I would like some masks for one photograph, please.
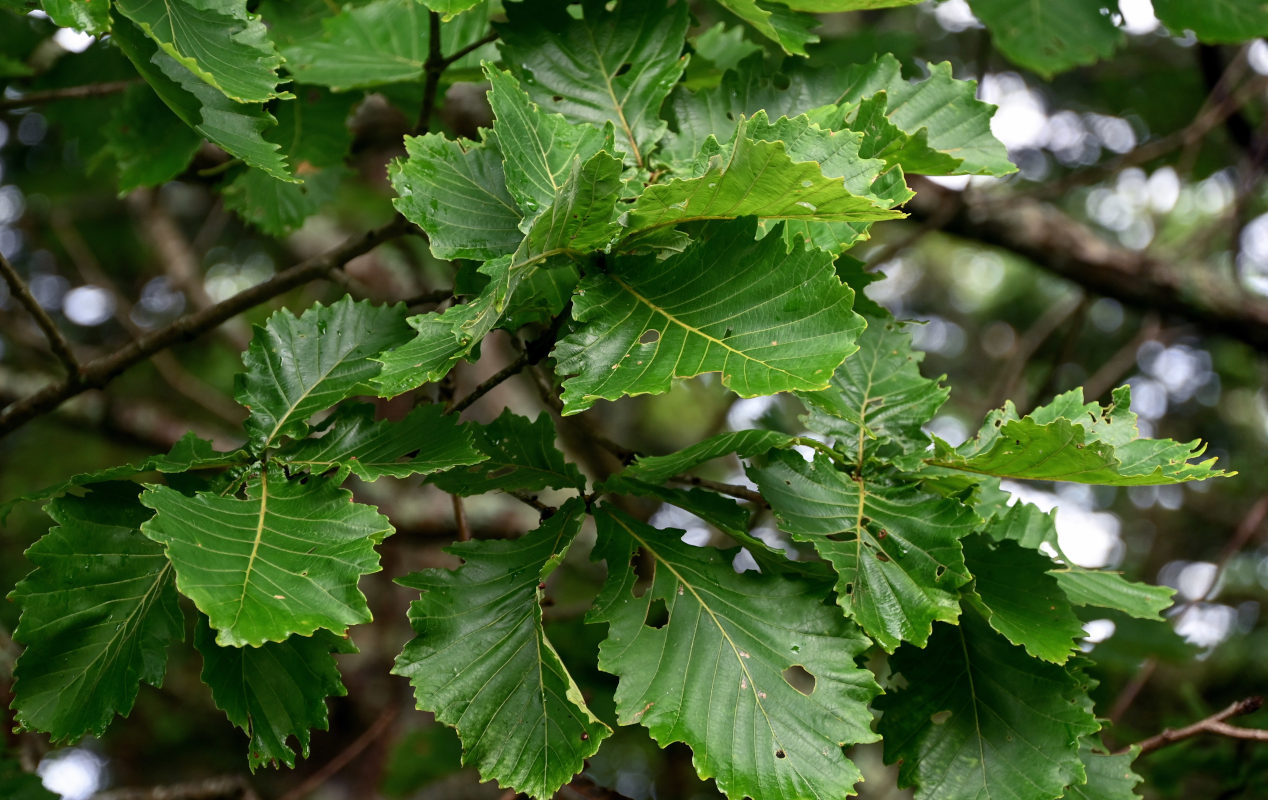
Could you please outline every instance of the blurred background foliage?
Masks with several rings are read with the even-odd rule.
[[[926,376],[946,375],[953,395],[931,429],[954,445],[974,431],[985,412],[1011,398],[1024,411],[1075,385],[1104,402],[1114,386],[1129,382],[1144,433],[1185,441],[1199,437],[1239,477],[1210,484],[1122,489],[1042,484],[1010,488],[1044,508],[1056,507],[1063,549],[1078,561],[1179,590],[1167,624],[1090,615],[1086,647],[1096,652],[1097,712],[1115,720],[1105,738],[1119,746],[1205,716],[1268,685],[1268,525],[1268,403],[1264,358],[1268,345],[1268,198],[1263,178],[1268,148],[1268,43],[1208,44],[1160,25],[1148,0],[1120,0],[1113,54],[1051,77],[1010,59],[964,0],[824,16],[812,59],[845,65],[893,51],[913,77],[929,62],[951,61],[956,77],[980,80],[980,97],[1000,106],[992,127],[1021,171],[1010,178],[922,182],[909,221],[882,225],[851,253],[887,277],[867,291],[900,318],[917,320]],[[109,353],[129,338],[226,297],[393,215],[384,169],[414,125],[422,90],[418,81],[338,93],[302,86],[304,103],[343,105],[347,154],[319,167],[330,176],[288,220],[260,217],[239,196],[241,167],[129,91],[46,102],[23,100],[55,89],[131,80],[135,74],[118,49],[7,3],[0,19],[0,247],[82,356]],[[403,612],[411,594],[389,580],[422,567],[456,563],[439,549],[457,535],[450,498],[418,482],[385,480],[357,491],[389,515],[399,532],[382,547],[385,571],[362,583],[377,621],[353,631],[361,654],[340,657],[349,696],[331,701],[331,731],[314,734],[313,754],[293,772],[262,771],[248,779],[260,797],[504,797],[460,766],[456,737],[411,706],[405,681],[387,675],[391,660],[411,634]],[[250,324],[264,320],[274,302],[123,374],[103,392],[89,392],[0,440],[0,501],[80,473],[166,450],[187,429],[232,447],[240,413],[230,397]],[[67,798],[120,787],[179,783],[245,772],[244,740],[212,705],[190,649],[169,664],[165,688],[142,690],[136,709],[101,739],[58,750],[32,735],[7,734],[13,747]],[[681,383],[668,395],[601,404],[562,443],[584,465],[596,456],[585,432],[596,429],[648,452],[669,452],[723,429],[764,426],[800,431],[796,403],[785,398],[736,399],[708,377]],[[1268,746],[1201,736],[1138,760],[1148,797],[1262,797]],[[310,284],[282,298],[294,309],[347,294],[420,304],[455,280],[420,240],[407,237],[352,263],[341,279]],[[591,763],[588,776],[630,798],[716,797],[714,789],[695,778],[686,748],[658,749],[641,728],[622,728]],[[611,719],[612,677],[589,670],[601,631],[580,621],[595,589],[596,568],[578,555],[551,579],[547,627],[597,713]],[[709,86],[740,59],[758,54],[774,72],[784,56],[718,6],[692,2],[696,22],[688,86]],[[0,404],[28,395],[58,372],[33,322],[0,286]],[[449,135],[471,135],[489,118],[474,54],[445,73],[439,112]],[[1072,235],[1031,248],[1004,246],[985,230],[1007,210],[1033,206],[1041,215],[1077,223]],[[0,536],[0,583],[9,588],[30,568],[20,555],[50,524],[30,503],[12,511]],[[504,537],[534,526],[534,514],[516,501],[486,495],[465,506],[475,536]],[[465,413],[486,420],[505,406],[533,416],[543,408],[530,379],[521,375]],[[315,29],[304,4],[262,0],[280,45]],[[854,754],[869,778],[860,788],[863,798],[900,797],[876,747]],[[1088,252],[1114,263],[1144,263],[1135,288],[1106,289]],[[508,362],[494,342],[456,377],[468,389]],[[684,513],[648,507],[652,520],[705,542],[716,534]],[[0,692],[6,692],[16,610],[0,604]],[[160,186],[119,191],[182,148],[185,159]],[[1167,308],[1150,304],[1149,286],[1169,282],[1179,287]],[[743,475],[735,464],[718,466],[717,478],[741,483]],[[1268,726],[1264,711],[1244,723]],[[779,537],[766,518],[763,536]]]

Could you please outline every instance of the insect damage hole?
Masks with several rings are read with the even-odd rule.
[[[639,339],[639,344],[652,344],[657,342],[661,335],[659,331],[655,329],[649,329],[642,334]]]
[[[793,688],[805,696],[811,696],[815,690],[816,684],[816,678],[801,665],[793,665],[783,671],[782,675],[786,682]]]
[[[644,624],[651,628],[660,629],[669,623],[669,611],[665,602],[663,599],[657,598],[649,605]]]

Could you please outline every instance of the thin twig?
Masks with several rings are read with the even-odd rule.
[[[420,114],[414,133],[421,136],[429,131],[436,104],[439,88],[439,79],[447,66],[442,51],[441,32],[441,18],[439,12],[429,10],[429,52],[424,64],[425,79]]]
[[[499,35],[496,32],[492,31],[480,39],[464,47],[445,57],[441,60],[444,67],[448,67],[467,55],[485,45],[497,40]]]
[[[258,796],[243,776],[222,776],[186,783],[140,788],[123,788],[100,793],[93,795],[93,800],[258,800]]]
[[[124,346],[115,352],[81,365],[77,380],[67,379],[49,385],[0,411],[0,437],[58,406],[63,402],[87,390],[101,388],[127,369],[178,343],[194,339],[240,313],[315,279],[325,276],[329,271],[373,249],[383,242],[407,234],[410,225],[398,216],[391,222],[319,256],[304,261],[209,308],[184,316],[161,328]]]
[[[769,507],[768,503],[760,493],[746,487],[715,481],[697,476],[676,476],[668,479],[672,482],[684,485],[698,486],[732,497],[750,502],[762,507]]]
[[[453,290],[445,290],[443,289],[423,292],[401,301],[410,309],[423,305],[429,305],[438,304],[450,299],[454,296]]]
[[[1259,709],[1263,704],[1263,698],[1259,696],[1252,696],[1234,703],[1223,710],[1204,719],[1179,729],[1167,729],[1138,743],[1139,754],[1142,755],[1201,734],[1208,733],[1234,738],[1268,742],[1268,730],[1242,727],[1227,724],[1226,720],[1251,713]],[[1130,746],[1119,749],[1115,754],[1127,753],[1131,750]]]
[[[142,79],[130,79],[107,82],[31,92],[17,97],[0,99],[0,111],[20,109],[66,99],[79,99],[104,96],[121,92],[132,86],[143,83]]]
[[[530,358],[527,353],[521,353],[515,360],[481,383],[467,395],[453,404],[449,411],[453,413],[461,413],[506,380],[523,370],[530,362]]]
[[[300,800],[314,791],[345,767],[372,743],[383,735],[395,721],[399,712],[399,704],[393,703],[386,707],[376,720],[356,739],[318,770],[309,776],[298,786],[282,795],[278,800]]]
[[[80,366],[69,344],[48,314],[33,296],[9,260],[0,252],[0,270],[12,293],[34,319],[46,338],[50,347],[67,372],[67,381],[73,383],[80,379]]]
[[[456,494],[452,494],[451,499],[455,524],[458,533],[457,537],[458,541],[470,541],[472,537],[470,528],[461,495]]]

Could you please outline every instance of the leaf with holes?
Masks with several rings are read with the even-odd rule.
[[[685,68],[688,59],[681,55],[690,15],[685,3],[665,8],[662,2],[618,2],[610,11],[603,0],[584,0],[580,19],[571,16],[565,6],[551,0],[507,4],[507,22],[494,26],[501,37],[503,60],[530,96],[544,111],[561,113],[566,119],[599,127],[612,123],[622,150],[626,149],[637,165],[645,165],[648,154],[663,135],[666,125],[659,119],[659,109]]]
[[[332,653],[355,653],[358,649],[349,641],[326,631],[317,631],[313,636],[292,636],[281,642],[269,642],[257,647],[226,647],[217,644],[205,616],[200,614],[193,641],[203,659],[202,681],[210,687],[213,700],[233,724],[250,736],[249,763],[253,770],[260,765],[278,765],[295,766],[295,752],[289,741],[292,736],[298,741],[300,753],[307,758],[312,729],[325,730],[329,727],[325,698],[347,694]]]
[[[847,744],[875,740],[867,703],[879,691],[871,674],[854,663],[869,643],[827,603],[828,586],[799,578],[734,572],[729,559],[714,549],[693,547],[680,541],[681,531],[660,531],[606,507],[595,513],[599,533],[594,555],[607,561],[609,577],[588,620],[608,623],[608,635],[600,646],[599,667],[619,677],[616,693],[617,715],[622,724],[642,723],[662,747],[678,740],[693,748],[695,769],[702,778],[712,778],[729,798],[844,797],[862,776],[841,750]],[[630,566],[639,549],[652,565],[651,585],[637,595],[638,577]]]
[[[558,343],[554,351],[559,373],[574,376],[564,381],[564,413],[578,413],[600,398],[613,400],[625,395],[665,392],[673,380],[718,370],[726,386],[745,398],[791,390],[823,389],[840,362],[857,348],[854,341],[864,322],[851,310],[853,291],[839,282],[832,269],[831,256],[817,251],[787,251],[777,235],[754,242],[755,220],[747,219],[719,225],[682,253],[659,261],[653,256],[611,258],[607,272],[584,278],[573,301],[574,331]]]
[[[959,540],[972,531],[978,520],[974,513],[958,501],[925,493],[913,485],[892,485],[856,479],[839,470],[820,454],[810,463],[795,453],[776,451],[757,461],[747,471],[775,512],[780,528],[798,540],[812,543],[821,556],[832,564],[838,576],[836,601],[878,643],[891,653],[904,640],[923,647],[936,621],[954,621],[960,612],[957,588],[970,580]]]
[[[370,383],[383,366],[371,358],[410,339],[402,306],[380,306],[346,297],[329,306],[316,305],[297,317],[285,308],[272,315],[263,327],[257,325],[252,342],[242,358],[247,370],[238,377],[235,398],[251,411],[245,425],[251,443],[257,452],[276,444],[282,436],[299,437],[307,433],[309,417],[353,395],[374,393]]]
[[[593,755],[612,730],[593,715],[542,627],[542,583],[561,561],[585,518],[585,504],[572,499],[534,532],[515,540],[461,542],[446,550],[465,561],[457,570],[431,569],[400,579],[401,584],[421,591],[421,597],[411,605],[409,616],[417,636],[405,646],[392,671],[411,680],[420,709],[433,711],[439,721],[455,727],[463,743],[463,764],[475,764],[483,777],[538,798],[550,797],[584,767],[584,760]]]
[[[8,595],[22,610],[21,620],[12,636],[25,647],[14,668],[13,706],[17,722],[23,727],[48,732],[54,741],[74,741],[86,734],[101,735],[117,713],[125,716],[131,711],[141,682],[161,686],[165,671],[168,645],[183,638],[184,626],[174,587],[172,569],[160,546],[143,536],[138,529],[152,514],[136,500],[140,487],[130,483],[103,483],[82,497],[68,496],[53,501],[45,509],[57,525],[25,552],[36,568]]]
[[[383,476],[404,477],[475,464],[488,457],[474,448],[472,433],[466,428],[459,426],[455,417],[446,415],[439,405],[418,406],[400,421],[374,420],[375,408],[364,403],[341,407],[329,420],[321,437],[301,440],[293,447],[279,453],[277,457],[292,467],[306,468],[315,474],[336,469],[335,481],[341,481],[350,473],[365,481],[373,481]]]
[[[566,461],[555,445],[556,432],[549,417],[543,413],[533,421],[514,414],[508,410],[487,425],[475,426],[475,446],[487,458],[470,467],[454,469],[431,477],[429,481],[448,493],[470,496],[496,490],[529,492],[550,488],[583,488],[586,482],[576,466]]]
[[[885,742],[885,762],[899,762],[899,785],[914,786],[917,800],[955,800],[990,797],[1000,800],[1051,800],[1071,784],[1083,783],[1086,776],[1079,752],[1081,737],[1099,730],[1086,695],[1086,680],[1069,669],[1027,657],[1022,649],[1011,645],[975,614],[967,611],[959,626],[939,625],[924,651],[902,648],[889,662],[905,681],[905,688],[887,694],[876,703],[883,711],[879,727]]]
[[[322,627],[341,634],[349,625],[370,621],[370,611],[356,584],[361,576],[381,569],[374,547],[393,531],[389,521],[369,507],[351,502],[351,494],[327,479],[287,480],[279,467],[247,479],[244,498],[200,493],[191,497],[165,486],[148,486],[140,501],[156,513],[142,528],[145,535],[162,544],[176,572],[177,588],[207,616],[221,646],[259,646],[267,642],[281,642],[293,634],[308,635]]]

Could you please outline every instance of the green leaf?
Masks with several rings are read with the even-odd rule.
[[[924,0],[776,0],[781,4],[795,10],[813,13],[831,13],[896,7],[914,5],[924,2]]]
[[[718,2],[770,40],[778,44],[784,52],[793,55],[807,55],[805,45],[820,41],[818,37],[809,32],[819,24],[814,18],[797,14],[785,5],[757,0],[718,0]]]
[[[164,486],[148,486],[141,502],[157,513],[141,529],[147,536],[163,545],[176,571],[177,588],[207,615],[221,645],[238,647],[285,641],[291,634],[308,635],[322,627],[341,634],[349,625],[369,621],[372,616],[356,584],[361,576],[381,569],[374,547],[393,531],[388,520],[369,507],[351,502],[351,494],[325,478],[287,481],[278,467],[247,479],[244,498],[199,493],[190,497]]]
[[[664,456],[642,456],[627,467],[620,475],[625,478],[636,479],[651,483],[661,483],[676,475],[683,474],[707,461],[733,454],[739,458],[749,459],[773,449],[790,447],[796,442],[796,438],[778,431],[749,429],[715,435],[696,444]]]
[[[429,382],[438,381],[446,375],[454,364],[470,352],[473,346],[470,342],[462,343],[455,337],[452,308],[443,313],[431,313],[412,317],[407,320],[416,333],[414,338],[398,347],[383,353],[374,359],[382,365],[382,371],[373,379],[374,393],[381,397],[394,397]]]
[[[1136,618],[1148,620],[1162,620],[1161,612],[1172,605],[1175,590],[1164,586],[1153,586],[1126,580],[1120,573],[1069,566],[1050,571],[1071,603],[1082,606],[1116,609]]]
[[[419,137],[405,137],[407,158],[394,160],[389,167],[389,178],[398,197],[392,202],[399,212],[427,232],[432,253],[439,259],[467,258],[485,260],[513,253],[524,237],[519,228],[521,213],[506,187],[501,153],[493,143],[453,142],[435,133]]]
[[[799,395],[810,411],[804,420],[808,429],[834,438],[836,448],[852,461],[862,464],[867,456],[875,456],[879,447],[886,459],[908,454],[923,454],[930,440],[922,428],[937,412],[949,396],[949,389],[921,375],[919,366],[924,354],[912,348],[907,326],[889,317],[882,319],[866,317],[867,326],[858,339],[860,350],[837,369],[827,390]]]
[[[601,150],[613,151],[614,130],[609,124],[601,128],[570,123],[562,114],[550,113],[533,102],[511,74],[486,64],[483,71],[491,86],[489,101],[495,116],[494,132],[503,155],[507,189],[529,221],[554,202],[576,161],[584,162]]]
[[[610,11],[603,0],[584,0],[581,19],[572,18],[563,4],[548,0],[507,4],[507,22],[495,26],[501,38],[503,60],[530,96],[546,112],[558,112],[571,121],[602,127],[609,122],[614,126],[622,149],[628,144],[629,153],[640,167],[646,163],[647,155],[663,135],[667,125],[659,119],[659,109],[685,68],[687,59],[681,56],[690,15],[684,3],[665,8],[661,2],[620,2]]]
[[[536,218],[511,262],[510,270],[522,275],[530,264],[553,264],[564,258],[576,258],[583,254],[606,249],[621,229],[615,220],[621,188],[622,162],[606,152],[599,151],[583,163],[579,157],[574,157],[561,177],[561,184],[550,197],[554,201]]]
[[[193,640],[203,659],[202,681],[210,687],[214,704],[224,712],[231,722],[250,736],[249,763],[253,770],[260,765],[295,767],[295,753],[289,738],[295,737],[303,757],[309,756],[310,730],[329,728],[325,697],[346,695],[337,666],[330,654],[358,652],[351,642],[325,631],[319,631],[313,636],[293,636],[281,642],[269,642],[257,647],[224,647],[217,644],[206,618],[200,613]]]
[[[358,99],[347,95],[339,95],[319,88],[305,86],[296,100],[276,104],[277,127],[272,133],[272,138],[281,144],[291,162],[301,171],[308,166],[320,168],[342,165],[353,137],[348,126],[349,117],[359,103]]]
[[[959,539],[971,531],[978,517],[957,501],[925,493],[910,485],[891,486],[857,480],[835,468],[825,456],[808,463],[797,453],[776,450],[747,470],[774,511],[780,528],[797,540],[812,543],[821,556],[832,564],[837,574],[837,603],[880,645],[891,652],[904,640],[923,647],[935,621],[954,621],[960,613],[957,588],[969,580]]]
[[[1025,547],[1036,550],[1045,545],[1055,551],[1059,544],[1055,524],[1055,509],[1047,514],[1032,504],[1017,502],[1002,513],[997,513],[989,519],[983,531],[997,541],[1012,540]]]
[[[666,183],[648,186],[628,214],[626,223],[631,233],[698,220],[712,220],[751,216],[772,220],[866,222],[904,217],[902,213],[885,207],[873,197],[855,194],[840,177],[826,177],[826,170],[814,161],[795,161],[782,141],[766,141],[749,137],[747,124],[740,127],[729,148],[709,157],[707,170],[697,177],[674,179]],[[763,117],[752,122],[757,128],[769,125]]]
[[[107,33],[110,28],[110,3],[99,0],[42,0],[41,5],[53,23],[61,27],[73,28],[86,33],[97,35]]]
[[[268,38],[267,30],[259,18],[248,13],[246,0],[114,0],[113,4],[120,14],[130,19],[166,53],[186,69],[233,101],[244,103],[260,102],[291,95],[277,92],[278,77],[276,71],[283,60]]]
[[[168,644],[183,638],[183,621],[173,584],[173,574],[161,548],[138,532],[151,513],[137,502],[138,485],[106,482],[82,497],[67,496],[53,501],[45,509],[57,526],[25,552],[35,568],[9,595],[23,611],[13,638],[26,647],[16,664],[13,706],[18,724],[49,733],[54,741],[74,741],[86,734],[101,735],[117,713],[126,716],[132,709],[141,681],[160,687],[163,681]]]
[[[860,153],[863,157],[882,159],[886,164],[900,166],[908,173],[930,175],[960,175],[961,159],[933,148],[928,142],[929,130],[923,127],[914,134],[909,135],[901,130],[888,117],[888,94],[882,91],[871,96],[857,106],[849,123],[851,128],[862,133],[863,137]]]
[[[383,476],[402,477],[433,472],[477,463],[488,457],[475,449],[471,432],[458,424],[455,416],[446,416],[439,405],[421,405],[400,421],[374,420],[375,407],[367,404],[349,404],[333,414],[322,437],[305,439],[278,456],[291,466],[305,467],[315,473],[336,469],[336,480],[341,481],[350,473],[365,481],[373,481]]]
[[[1134,787],[1144,779],[1133,771],[1131,766],[1139,751],[1134,747],[1128,752],[1112,755],[1094,750],[1086,737],[1081,745],[1080,754],[1087,776],[1086,784],[1076,784],[1069,787],[1063,796],[1064,800],[1136,800],[1140,797]]]
[[[864,322],[850,310],[854,292],[839,283],[832,270],[830,256],[816,251],[787,251],[777,235],[754,242],[755,221],[749,219],[720,224],[682,253],[659,261],[653,256],[613,258],[606,273],[585,277],[573,302],[574,331],[558,343],[554,352],[559,373],[575,375],[564,381],[564,413],[578,413],[598,399],[668,391],[672,380],[720,370],[724,386],[747,398],[789,390],[822,389],[839,363],[857,348],[854,341]]]
[[[1030,658],[993,631],[976,614],[966,612],[959,626],[939,625],[924,651],[901,648],[889,662],[905,681],[905,688],[885,695],[876,703],[883,711],[879,727],[885,742],[885,762],[900,763],[899,784],[916,787],[916,800],[954,800],[989,797],[998,800],[1051,800],[1072,783],[1081,783],[1086,775],[1079,757],[1079,738],[1098,729],[1098,724],[1086,705],[1086,691],[1079,679],[1065,668]]]
[[[1011,541],[992,542],[985,537],[976,535],[964,540],[965,561],[974,578],[973,586],[967,593],[968,600],[991,626],[1013,643],[1024,647],[1030,655],[1059,664],[1066,662],[1084,632],[1058,582],[1049,572],[1054,565],[1050,558]]]
[[[870,673],[854,664],[869,642],[825,603],[828,592],[825,584],[788,577],[734,572],[730,557],[710,548],[695,548],[679,541],[680,531],[659,531],[604,506],[595,516],[599,534],[594,557],[606,559],[609,577],[588,620],[610,624],[599,654],[599,667],[620,677],[615,698],[621,724],[642,723],[662,747],[679,740],[693,748],[696,771],[703,778],[715,778],[719,789],[730,798],[844,797],[862,776],[841,750],[847,744],[875,740],[867,703],[879,691]],[[638,577],[630,566],[639,548],[652,565],[651,583],[641,595],[634,593]]]
[[[1261,0],[1209,0],[1199,3],[1186,2],[1182,0],[1154,0],[1154,10],[1160,21],[1177,34],[1181,34],[1186,30],[1192,30],[1200,41],[1210,43],[1239,43],[1248,41],[1256,37],[1268,36],[1268,6]]]
[[[695,56],[710,62],[718,69],[724,71],[734,69],[744,58],[762,51],[761,45],[744,39],[744,27],[740,26],[729,27],[725,22],[718,22],[710,28],[696,36],[692,43]]]
[[[1060,3],[1021,4],[1010,0],[969,0],[972,11],[988,28],[996,48],[1014,63],[1032,70],[1046,78],[1080,65],[1086,65],[1111,56],[1124,39],[1124,34],[1117,29],[1109,12],[1117,10],[1117,4],[1109,0],[1070,0]]]
[[[304,221],[315,214],[333,199],[340,183],[346,172],[342,168],[334,167],[306,173],[302,184],[279,180],[257,169],[249,169],[239,175],[224,187],[222,194],[226,207],[236,213],[245,221],[271,236],[282,237],[302,226]]]
[[[322,37],[299,42],[283,49],[287,67],[300,83],[326,85],[338,91],[421,79],[429,47],[428,11],[418,0],[377,0],[363,5],[345,7],[337,14],[323,19]]]
[[[435,569],[420,571],[397,581],[423,593],[410,607],[409,617],[416,634],[397,659],[393,672],[411,679],[420,709],[434,711],[438,720],[455,728],[463,742],[463,764],[475,764],[482,777],[541,799],[550,797],[584,767],[611,729],[593,714],[542,628],[541,583],[560,563],[585,518],[585,504],[572,499],[537,530],[518,539],[462,542],[446,549],[465,563],[456,570]]]
[[[483,0],[422,0],[423,4],[429,9],[443,15],[444,21],[469,10],[478,4]]]
[[[115,16],[110,37],[123,51],[149,85],[179,118],[210,141],[250,166],[264,171],[281,180],[295,181],[277,144],[267,141],[263,136],[264,131],[276,124],[275,118],[260,105],[244,105],[228,99],[163,52],[136,27],[125,19]]]
[[[1156,440],[1138,438],[1136,415],[1130,412],[1130,389],[1122,386],[1113,393],[1113,402],[1105,408],[1094,402],[1084,404],[1081,387],[1064,394],[1020,419],[1010,400],[1003,409],[990,412],[977,438],[954,449],[937,439],[931,464],[970,472],[1023,479],[1052,480],[1120,486],[1168,484],[1234,475],[1213,468],[1214,458],[1191,464],[1206,449],[1200,442],[1180,443],[1168,439]]]
[[[308,431],[307,421],[312,415],[356,394],[373,394],[369,383],[383,366],[371,358],[408,340],[409,334],[401,306],[377,306],[367,301],[355,302],[346,297],[329,306],[315,305],[298,317],[285,308],[272,315],[264,326],[257,326],[252,342],[242,358],[247,371],[238,376],[235,398],[251,411],[245,425],[251,444],[258,451],[275,444],[281,436],[301,437]]]
[[[212,443],[189,431],[177,442],[168,453],[152,456],[138,463],[115,466],[92,472],[79,474],[59,483],[14,499],[0,506],[0,520],[4,519],[16,505],[26,502],[35,502],[61,496],[72,488],[128,478],[147,472],[178,473],[234,466],[246,463],[248,456],[244,451],[220,452],[213,449]]]
[[[143,186],[155,186],[170,180],[186,168],[202,142],[202,138],[181,121],[148,86],[135,86],[128,89],[113,114],[105,133],[106,145],[103,152],[116,162],[119,172],[119,192],[124,193]]]
[[[575,465],[567,462],[555,446],[556,432],[548,415],[543,414],[532,420],[514,414],[509,409],[489,424],[474,426],[476,448],[488,458],[472,466],[452,470],[430,477],[430,481],[444,491],[463,496],[470,496],[496,490],[530,492],[550,488],[584,489],[585,480]]]

